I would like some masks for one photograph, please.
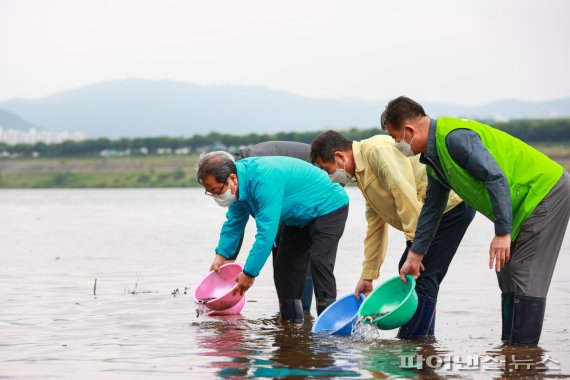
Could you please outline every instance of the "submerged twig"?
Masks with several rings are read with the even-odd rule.
[[[132,294],[136,294],[137,292],[138,283],[140,278],[141,274],[140,272],[136,272],[136,277],[137,275],[134,287],[134,291],[133,289]]]
[[[131,292],[129,288],[128,291],[127,289],[128,293],[135,295],[137,294],[150,293],[159,293],[158,291],[142,290],[138,291],[137,289],[138,287],[138,283],[142,273],[138,272],[136,273],[137,277],[134,286],[134,288]]]
[[[96,290],[97,282],[97,278],[95,278],[94,283],[93,291],[93,295],[96,296]]]

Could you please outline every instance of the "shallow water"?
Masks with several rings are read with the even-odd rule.
[[[0,190],[0,290],[0,378],[106,378],[186,378],[299,377],[348,378],[399,377],[412,378],[455,377],[478,378],[522,376],[563,377],[570,375],[570,338],[567,323],[570,312],[570,279],[564,275],[570,268],[570,238],[566,238],[552,282],[540,348],[514,349],[500,345],[500,295],[494,273],[487,268],[487,250],[493,231],[492,224],[478,215],[469,229],[440,292],[436,331],[437,341],[420,343],[395,340],[395,331],[362,331],[350,338],[310,334],[312,318],[300,326],[279,324],[271,266],[267,265],[247,295],[248,300],[241,315],[224,317],[197,315],[191,296],[194,286],[208,270],[225,211],[205,197],[200,189],[172,189],[164,190]],[[351,292],[357,280],[360,269],[365,226],[363,201],[357,189],[348,188],[351,201],[349,220],[339,248],[336,270],[339,296]],[[403,235],[392,229],[388,255],[380,278],[386,279],[397,274],[396,267],[404,245]],[[254,232],[250,221],[241,261],[252,243]],[[417,366],[420,355],[425,361],[422,369],[406,368]]]

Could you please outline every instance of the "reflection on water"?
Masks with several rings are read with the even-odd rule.
[[[280,378],[285,377],[315,377],[332,378],[363,377],[398,377],[417,378],[421,372],[401,366],[402,356],[422,354],[427,356],[444,353],[428,345],[422,345],[419,350],[415,343],[386,340],[365,341],[361,338],[347,337],[335,337],[311,334],[312,320],[306,321],[303,325],[281,324],[277,315],[270,319],[258,321],[252,321],[236,317],[221,317],[216,320],[205,320],[192,324],[197,330],[197,342],[203,353],[209,360],[203,364],[204,368],[215,368],[217,376],[225,378],[256,377]],[[431,375],[435,370],[426,369],[421,375]]]
[[[241,377],[246,375],[249,370],[250,365],[249,360],[253,353],[250,349],[246,348],[244,325],[241,316],[228,316],[219,321],[205,321],[193,324],[197,329],[196,337],[199,347],[202,348],[202,355],[213,360],[212,362],[205,363],[204,366],[215,368],[219,377]]]
[[[227,378],[248,376],[257,377],[337,377],[360,377],[360,372],[345,369],[354,365],[341,366],[336,358],[345,355],[340,348],[326,340],[320,341],[314,340],[310,330],[312,326],[312,319],[308,319],[304,324],[300,325],[289,323],[281,324],[277,315],[270,319],[257,321],[250,321],[239,318],[221,317],[217,320],[207,320],[193,324],[197,329],[197,341],[200,347],[204,349],[204,356],[214,359],[203,366],[216,368],[217,376]]]
[[[114,379],[160,378],[329,378],[469,378],[564,377],[570,375],[570,336],[566,322],[570,313],[570,281],[565,274],[570,268],[569,239],[565,240],[551,287],[540,348],[515,348],[502,346],[500,340],[500,297],[494,273],[485,269],[488,242],[493,226],[479,216],[471,225],[443,284],[438,303],[437,341],[417,342],[395,340],[395,331],[379,331],[364,323],[351,338],[311,334],[312,316],[302,325],[280,324],[270,265],[265,268],[248,294],[248,299],[241,315],[217,317],[197,315],[191,296],[194,286],[209,267],[225,210],[205,200],[198,189],[170,190],[126,190],[0,191],[0,214],[4,220],[0,232],[0,290],[0,377],[28,379],[52,377],[75,379],[79,377]],[[364,204],[356,189],[349,189],[351,207],[345,234],[340,243],[335,273],[340,296],[353,291],[362,259],[362,240],[365,231]],[[389,250],[381,275],[384,280],[394,275],[404,242],[399,233],[391,231]],[[254,232],[250,227],[244,242],[244,253],[252,243]],[[94,279],[97,283],[97,296],[93,295]],[[172,290],[186,288],[190,291],[181,293]]]

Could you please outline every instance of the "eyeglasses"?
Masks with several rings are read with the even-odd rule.
[[[227,184],[228,183],[228,179],[226,179],[226,180],[218,191],[214,193],[208,192],[210,191],[205,190],[204,194],[208,196],[214,197],[215,196],[219,196],[221,195],[224,188]]]

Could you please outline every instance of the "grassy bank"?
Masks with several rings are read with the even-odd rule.
[[[197,186],[195,175],[198,155],[192,156],[160,156],[138,157],[94,158],[69,159],[43,158],[9,159],[0,161],[0,188],[136,188],[159,187],[182,187]]]
[[[146,188],[175,187],[190,187],[198,185],[195,176],[198,159],[198,155],[188,155],[184,156],[158,156],[102,158],[98,157],[88,158],[28,158],[6,159],[0,160],[0,188]],[[540,144],[535,147],[570,170],[570,144]]]

